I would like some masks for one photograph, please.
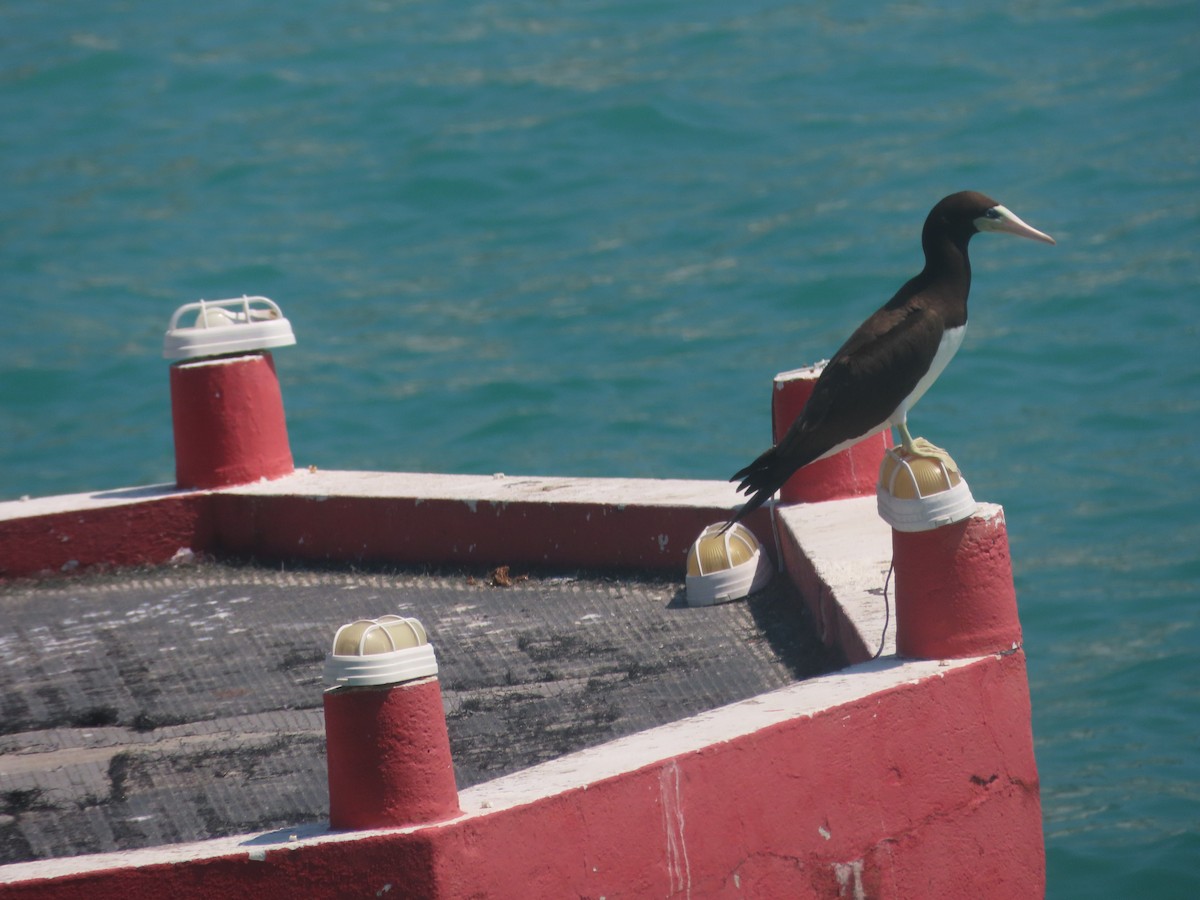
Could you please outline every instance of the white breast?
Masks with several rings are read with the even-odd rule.
[[[927,372],[919,381],[914,389],[901,403],[890,417],[888,422],[895,424],[904,421],[908,412],[932,385],[948,364],[959,348],[965,335],[966,324],[945,330],[936,353]]]

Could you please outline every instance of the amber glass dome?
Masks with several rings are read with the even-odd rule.
[[[773,567],[754,534],[742,524],[717,523],[707,527],[692,545],[688,553],[686,587],[689,606],[698,606],[739,599],[764,587],[773,574]]]
[[[910,532],[930,530],[965,519],[973,513],[977,505],[958,467],[947,453],[943,458],[910,454],[899,448],[891,448],[885,455],[880,467],[877,491],[878,510],[882,518],[896,530]]]

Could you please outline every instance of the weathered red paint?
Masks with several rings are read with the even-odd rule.
[[[330,804],[330,826],[336,830],[354,830],[422,824],[448,818],[459,813],[458,797],[439,683],[435,677],[409,683],[369,687],[345,687],[324,693]]]
[[[779,498],[782,503],[815,502],[874,494],[879,469],[886,451],[892,444],[890,429],[879,434],[863,440],[834,455],[807,465],[795,473],[780,489]],[[772,396],[772,426],[774,443],[778,443],[807,403],[820,372],[816,367],[777,374],[775,378]]]
[[[386,896],[419,899],[436,897],[429,878],[434,846],[428,835],[418,833],[398,840],[391,836],[366,836],[354,842],[352,852],[344,852],[342,843],[310,848],[318,852],[309,853],[275,847],[261,860],[251,859],[248,852],[188,862],[124,868],[117,861],[112,869],[48,879],[36,879],[0,885],[0,897],[27,900],[157,900],[183,898],[210,900],[282,900],[360,897]],[[390,884],[396,893],[383,889]]]
[[[173,363],[170,374],[177,485],[188,488],[216,488],[283,476],[294,470],[280,388],[271,353],[263,351],[228,359],[205,359]]]
[[[680,571],[691,543],[705,527],[728,516],[733,507],[638,506],[636,496],[627,503],[529,501],[469,503],[416,493],[411,497],[315,496],[291,493],[284,489],[277,494],[197,493],[164,494],[136,489],[114,493],[128,495],[128,502],[98,508],[82,501],[78,509],[22,518],[0,519],[0,578],[79,571],[98,566],[166,563],[182,547],[201,553],[285,560],[406,565],[515,565]],[[759,510],[746,521],[769,547],[772,537],[766,511]]]
[[[270,558],[376,563],[560,566],[615,569],[626,568],[680,571],[689,547],[705,526],[729,516],[729,508],[638,506],[636,496],[628,504],[553,502],[469,503],[435,498],[315,497],[283,494],[250,496],[230,494],[217,496],[217,522],[224,552]],[[770,530],[764,514],[751,520],[769,541]]]
[[[908,533],[893,531],[897,652],[904,656],[926,659],[961,658],[1006,651],[1020,645],[1022,639],[1004,517],[997,507],[990,507],[963,521],[929,531]]]
[[[133,489],[130,502],[118,505],[0,521],[0,579],[50,574],[69,574],[93,568],[156,564],[170,560],[181,548],[201,552],[211,547],[214,536],[211,509],[204,495],[181,495],[142,500],[136,499],[138,492]]]
[[[1024,657],[1019,653],[991,656],[936,676],[905,684],[668,759],[527,804],[473,813],[438,824],[333,843],[268,846],[265,860],[249,861],[246,853],[149,869],[114,868],[56,880],[0,886],[0,897],[127,899],[151,896],[233,898],[389,896],[444,898],[485,897],[864,897],[877,898],[954,897],[993,900],[1044,895],[1045,866]]]

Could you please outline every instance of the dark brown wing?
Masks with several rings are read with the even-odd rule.
[[[897,309],[881,309],[863,324],[839,350],[824,369],[805,408],[779,444],[780,454],[796,459],[797,468],[819,457],[842,442],[860,437],[878,427],[914,389],[935,355],[943,333],[941,317],[924,306],[908,306]]]
[[[880,426],[914,389],[937,351],[943,332],[943,323],[939,315],[923,305],[910,304],[897,307],[890,304],[874,313],[844,344],[825,367],[805,407],[780,442],[730,479],[739,482],[738,490],[752,495],[735,517],[734,522],[756,508],[778,490],[796,470],[817,459],[841,443],[864,436]]]

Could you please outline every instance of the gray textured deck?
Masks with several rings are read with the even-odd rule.
[[[458,783],[462,788],[554,757],[759,693],[834,667],[783,576],[750,600],[697,610],[685,607],[679,581],[618,577],[537,575],[501,588],[484,573],[360,573],[341,571],[290,571],[208,564],[0,587],[0,863],[162,844],[323,820],[328,815],[320,667],[334,631],[343,621],[397,612],[422,619],[436,648]]]

